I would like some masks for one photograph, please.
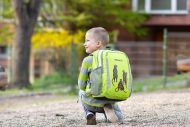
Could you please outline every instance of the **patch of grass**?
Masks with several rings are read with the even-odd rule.
[[[8,89],[4,91],[0,91],[0,96],[5,95],[12,95],[25,94],[31,92],[30,90],[26,89],[19,89],[16,88],[12,89]]]
[[[182,74],[184,75],[178,75],[167,77],[167,83],[165,87],[164,85],[164,81],[163,77],[157,77],[142,79],[138,79],[134,80],[133,85],[133,92],[146,92],[160,90],[177,89],[184,88],[186,84],[187,78],[187,74]]]
[[[30,89],[34,91],[42,91],[54,93],[59,94],[69,94],[73,95],[74,94],[74,90],[72,90],[73,82],[70,75],[66,73],[60,72],[57,72],[53,73],[49,75],[48,75],[36,80],[35,81],[32,85],[32,87]],[[77,83],[74,84],[76,84],[75,86],[77,87]]]
[[[9,94],[19,94],[36,93],[51,93],[55,94],[72,95],[76,95],[76,92],[73,91],[71,85],[72,82],[70,76],[66,74],[58,72],[57,72],[50,75],[42,77],[43,78],[37,79],[34,83],[30,88],[22,89],[12,89],[4,91],[0,91],[0,95]],[[164,87],[163,82],[163,77],[156,77],[139,79],[135,79],[133,82],[133,87],[132,85],[133,91],[134,92],[148,92],[153,91],[164,90],[177,89],[186,88],[187,74],[182,74],[184,75],[177,75],[169,77],[167,77],[167,82],[166,87]],[[77,90],[77,83],[76,85],[75,84]]]
[[[36,80],[35,81],[32,85],[32,88],[35,89],[51,89],[56,88],[62,86],[67,86],[72,83],[72,81],[69,75],[61,72],[57,72],[50,74],[51,75],[43,76],[43,77]]]
[[[33,84],[30,87],[21,89],[8,89],[4,91],[0,91],[0,95],[16,94],[20,94],[37,93],[45,93],[62,94],[72,95],[76,94],[72,89],[72,85],[71,85],[73,82],[71,78],[72,77],[67,74],[62,72],[56,72],[51,74],[40,78],[35,80]],[[77,82],[75,86],[77,87]]]

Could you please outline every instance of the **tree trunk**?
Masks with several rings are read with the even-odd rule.
[[[12,0],[16,15],[16,35],[15,40],[13,44],[12,59],[12,83],[15,87],[24,88],[22,87],[27,87],[30,85],[29,76],[29,63],[31,44],[31,39],[36,21],[37,21],[37,17],[39,12],[40,2],[40,0]]]

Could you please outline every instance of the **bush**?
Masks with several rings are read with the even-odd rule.
[[[53,73],[49,75],[48,75],[36,80],[33,84],[32,87],[34,89],[48,89],[65,87],[69,86],[72,82],[72,79],[69,77],[72,77],[68,74],[63,72],[56,72],[54,73]]]

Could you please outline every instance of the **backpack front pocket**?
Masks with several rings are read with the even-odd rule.
[[[91,71],[90,78],[90,87],[92,95],[97,96],[101,94],[102,88],[102,67],[97,67],[99,68],[95,68],[95,69]]]

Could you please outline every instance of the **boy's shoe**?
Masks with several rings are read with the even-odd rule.
[[[112,105],[110,104],[106,104],[104,107],[105,114],[108,121],[113,123],[118,122],[118,118],[113,109]]]
[[[87,125],[96,125],[96,118],[94,113],[90,112],[89,112],[86,117],[87,121]]]

